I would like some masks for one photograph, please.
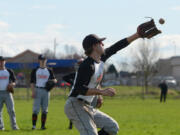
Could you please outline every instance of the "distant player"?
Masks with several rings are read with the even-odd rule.
[[[141,24],[138,28],[137,32],[131,36],[127,38],[121,40],[116,43],[108,48],[104,50],[104,46],[103,42],[106,38],[100,38],[93,34],[86,36],[83,41],[83,47],[87,56],[87,57],[80,66],[75,76],[75,80],[65,106],[65,112],[67,116],[73,123],[80,133],[80,135],[117,135],[119,128],[118,124],[113,118],[97,109],[95,109],[90,105],[95,95],[109,96],[111,97],[115,95],[115,90],[112,88],[100,89],[102,88],[97,88],[98,84],[101,82],[103,75],[104,64],[108,58],[120,50],[127,46],[133,41],[141,37],[146,38],[150,38],[160,33],[155,26],[154,21],[152,20],[148,22]],[[101,129],[98,133],[97,128]]]
[[[33,127],[32,128],[33,130],[36,129],[36,125],[37,119],[40,109],[41,109],[41,128],[42,130],[46,129],[45,125],[47,117],[50,93],[47,89],[46,87],[46,83],[50,80],[54,81],[55,84],[58,81],[55,78],[55,77],[52,70],[46,67],[46,64],[47,60],[43,55],[39,55],[38,60],[39,58],[39,64],[40,64],[38,68],[34,69],[31,74],[31,82],[32,96],[34,99],[33,110],[32,119],[32,123]]]
[[[168,90],[168,87],[164,79],[159,85],[158,85],[161,90],[160,102],[164,101],[165,103],[166,101],[167,94]]]
[[[13,130],[17,130],[20,128],[17,125],[16,120],[14,104],[14,102],[13,98],[12,93],[11,94],[8,90],[8,87],[12,87],[12,89],[15,85],[15,80],[16,82],[15,76],[13,70],[9,69],[8,70],[5,66],[6,61],[5,60],[1,55],[0,57],[0,130],[5,130],[2,116],[2,112],[3,104],[6,104],[7,110],[9,114],[11,123],[11,126]]]

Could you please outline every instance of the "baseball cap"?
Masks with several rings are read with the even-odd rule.
[[[41,54],[41,55],[38,56],[38,59],[41,60],[45,60],[47,58],[45,56]]]
[[[0,56],[0,61],[4,61],[6,59],[2,56]]]
[[[91,35],[87,35],[84,39],[82,45],[83,43],[83,47],[85,51],[86,50],[93,46],[95,44],[105,40],[106,38],[105,37],[101,38],[100,39],[97,35],[93,34],[89,34]]]

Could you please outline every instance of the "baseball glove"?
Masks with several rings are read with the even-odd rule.
[[[8,92],[13,94],[14,93],[14,89],[12,85],[8,84],[7,89]]]
[[[142,38],[148,38],[149,39],[161,33],[161,31],[157,29],[156,25],[155,24],[153,19],[151,19],[151,20],[142,24],[138,26],[137,31],[137,32],[140,36]]]
[[[46,83],[45,89],[48,91],[51,91],[55,85],[56,83],[52,80],[48,80]]]

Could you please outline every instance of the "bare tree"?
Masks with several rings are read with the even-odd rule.
[[[129,70],[130,65],[128,64],[129,63],[124,61],[119,63],[118,64],[121,69],[121,71],[124,71],[128,72]]]
[[[76,59],[85,58],[85,56],[81,54],[75,53],[73,54],[67,54],[63,56],[61,56],[61,59]]]
[[[82,51],[83,50],[81,50],[76,47],[72,45],[67,45],[67,44],[63,46],[64,53],[60,55],[60,58],[63,59],[78,59],[84,57],[84,55]]]
[[[43,50],[42,53],[42,54],[48,58],[49,59],[53,59],[54,57],[54,52],[48,48],[47,48]]]
[[[73,54],[78,52],[78,50],[75,46],[71,45],[68,45],[68,44],[64,46],[65,53],[68,54]]]
[[[143,82],[141,83],[144,88],[143,89],[143,94],[148,93],[148,87],[149,83],[154,75],[155,75],[156,71],[156,62],[159,58],[159,51],[158,46],[155,42],[154,40],[142,40],[139,44],[138,50],[137,50],[135,54],[134,52],[132,65],[135,73],[136,73],[137,79],[140,78],[140,80]],[[144,90],[145,87],[145,92]]]
[[[80,50],[74,46],[73,45],[69,45],[65,44],[67,45],[62,45],[61,48],[63,51],[58,53],[55,58],[55,52],[54,51],[48,48],[47,48],[43,50],[42,49],[42,54],[43,54],[49,59],[55,59],[53,58],[58,59],[78,59],[84,57],[85,57],[82,51],[83,50]]]

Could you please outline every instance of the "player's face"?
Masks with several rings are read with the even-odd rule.
[[[41,60],[39,61],[40,65],[41,66],[45,66],[47,61],[46,58],[45,60]]]
[[[94,46],[94,50],[99,54],[101,55],[104,54],[104,45],[101,41],[100,43],[98,43]]]
[[[3,68],[5,65],[5,60],[0,60],[0,68]]]

